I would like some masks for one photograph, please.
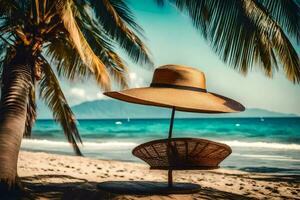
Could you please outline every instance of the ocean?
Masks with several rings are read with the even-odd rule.
[[[220,164],[222,168],[237,169],[250,172],[292,174],[300,174],[300,118],[209,118],[187,119],[174,119],[173,137],[191,137],[207,139],[228,144],[233,150],[232,154]],[[82,151],[85,156],[94,158],[138,162],[143,162],[131,155],[131,150],[136,146],[147,141],[166,138],[168,134],[169,124],[169,119],[106,119],[104,120],[78,120],[78,126],[83,142]],[[61,129],[53,120],[38,120],[34,128],[30,139],[23,139],[22,144],[22,150],[39,151],[74,155],[72,148],[67,142]]]

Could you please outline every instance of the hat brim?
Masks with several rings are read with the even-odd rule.
[[[212,113],[227,113],[244,111],[245,107],[241,104],[236,101],[231,99],[214,93],[193,91],[176,89],[172,88],[163,88],[145,87],[143,88],[137,88],[125,90],[119,92],[113,91],[109,92],[105,92],[104,95],[120,100],[132,103],[164,107],[173,108],[174,106],[176,110],[189,112]]]

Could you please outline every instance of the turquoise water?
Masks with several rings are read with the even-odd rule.
[[[249,171],[280,173],[289,173],[300,174],[300,118],[221,118],[217,119],[207,118],[201,118],[199,119],[175,119],[173,133],[173,137],[192,137],[203,138],[221,142],[228,144],[233,149],[233,153],[222,163],[222,167],[239,169]],[[131,150],[137,145],[150,140],[163,138],[167,137],[169,126],[169,119],[114,119],[112,120],[79,120],[78,125],[83,141],[82,150],[85,156],[106,159],[124,160],[129,161],[142,162],[131,155]],[[34,128],[31,139],[23,139],[22,148],[27,150],[52,152],[68,154],[72,154],[72,148],[67,142],[60,127],[51,120],[38,120]]]

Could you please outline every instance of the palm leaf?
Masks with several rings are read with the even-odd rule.
[[[62,10],[59,10],[65,29],[69,32],[69,36],[82,60],[85,64],[87,66],[88,66],[95,76],[96,80],[100,86],[106,90],[110,90],[110,80],[109,75],[104,64],[95,54],[86,40],[84,36],[78,26],[75,19],[73,14],[72,7],[73,5],[71,1],[66,1],[64,6],[63,6]]]
[[[135,62],[143,64],[150,64],[150,66],[153,66],[148,50],[142,41],[138,36],[133,30],[129,29],[127,25],[134,27],[134,30],[137,30],[137,27],[133,19],[133,15],[130,9],[126,5],[123,0],[91,0],[91,5],[94,9],[98,20],[101,25],[108,35],[115,40],[116,40],[119,45]]]
[[[266,9],[260,4],[253,0],[251,1],[247,1],[246,8],[247,6],[249,14],[252,18],[258,25],[262,31],[259,35],[265,37],[265,41],[270,43],[269,48],[271,53],[271,49],[277,56],[282,64],[284,70],[286,74],[287,78],[295,83],[300,83],[300,61],[296,51],[286,35],[283,30],[274,19],[269,16]]]
[[[270,17],[272,17],[280,26],[283,29],[292,36],[296,38],[299,44],[300,40],[300,2],[296,0],[287,0],[289,1],[283,0],[257,0],[257,2],[263,5],[266,9]]]
[[[70,108],[64,95],[60,87],[60,85],[56,77],[54,72],[52,71],[51,67],[45,58],[41,57],[43,64],[42,63],[43,71],[43,75],[41,81],[39,82],[40,92],[40,96],[45,102],[52,111],[54,119],[62,126],[65,135],[70,143],[72,144],[73,148],[77,155],[82,155],[80,150],[77,144],[77,141],[82,142],[76,125],[76,120],[74,115]]]
[[[73,44],[67,37],[60,37],[56,38],[52,38],[50,43],[49,43],[45,49],[46,54],[49,59],[50,57],[50,63],[57,63],[57,71],[59,76],[63,76],[70,80],[81,79],[87,78],[93,75],[93,74],[89,67],[86,66],[83,62],[81,58]]]
[[[279,5],[266,0],[249,0],[245,1],[239,0],[179,0],[171,1],[170,2],[175,4],[180,10],[187,13],[192,20],[195,27],[201,31],[202,35],[206,38],[213,49],[225,63],[227,63],[235,69],[245,74],[255,66],[261,67],[264,71],[266,75],[271,76],[281,65],[284,70],[288,79],[295,83],[300,83],[300,69],[299,58],[295,49],[289,40],[282,27],[296,37],[299,31],[299,20],[294,23],[299,17],[299,7],[295,6],[292,10],[296,12],[289,15],[284,8],[278,11]],[[279,19],[279,14],[275,16],[274,12],[281,13],[285,13],[284,19]],[[289,6],[295,4],[291,2]]]
[[[129,87],[127,81],[128,74],[128,70],[126,64],[118,54],[114,51],[113,42],[110,38],[106,36],[100,26],[97,26],[94,19],[92,19],[84,9],[79,10],[80,14],[81,15],[77,18],[77,22],[84,35],[91,47],[95,53],[103,62],[116,83],[117,83],[123,88]]]

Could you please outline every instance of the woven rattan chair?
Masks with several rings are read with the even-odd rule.
[[[156,169],[169,170],[169,186],[172,186],[172,170],[206,170],[219,168],[219,164],[228,156],[230,155],[232,151],[230,147],[224,144],[211,141],[203,139],[191,138],[171,138],[169,139],[155,140],[140,145],[133,149],[132,153],[137,157],[143,160],[150,165],[150,169]]]

